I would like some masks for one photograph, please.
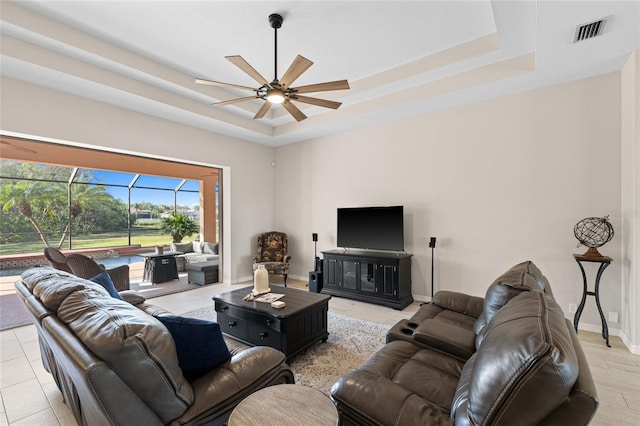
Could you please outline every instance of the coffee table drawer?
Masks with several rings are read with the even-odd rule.
[[[270,346],[275,348],[282,351],[282,337],[279,332],[267,327],[261,326],[256,326],[250,325],[249,327],[247,339],[251,344],[258,346]]]
[[[224,313],[218,312],[217,317],[217,321],[220,326],[222,332],[231,335],[240,339],[246,340],[248,336],[249,326],[249,321],[241,319],[230,316]]]
[[[281,323],[279,319],[271,316],[225,304],[220,304],[216,303],[216,310],[218,314],[223,313],[231,317],[248,321],[260,326],[263,326],[271,329],[277,332],[281,331]]]

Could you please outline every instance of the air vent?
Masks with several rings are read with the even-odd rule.
[[[590,23],[582,25],[576,28],[574,43],[595,37],[601,35],[603,32],[606,21],[606,19],[603,19]]]

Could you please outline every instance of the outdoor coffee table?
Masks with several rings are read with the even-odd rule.
[[[213,297],[218,322],[223,333],[252,346],[271,346],[281,351],[289,358],[318,341],[326,342],[328,337],[327,322],[328,303],[331,296],[309,292],[292,288],[278,287],[272,288],[272,293],[285,294],[281,300],[287,304],[284,308],[278,309],[274,308],[268,303],[244,300],[245,296],[252,292],[253,287],[245,287],[240,289],[219,294]]]
[[[177,279],[179,278],[176,263],[175,256],[182,253],[178,252],[165,252],[161,254],[150,252],[152,253],[143,253],[139,255],[145,258],[145,263],[143,277],[143,281],[150,282],[155,284]]]
[[[228,426],[298,426],[302,425],[325,426],[338,426],[339,416],[335,406],[328,397],[318,390],[309,387],[291,384],[284,384],[266,387],[257,391],[246,398],[236,406],[229,417]]]

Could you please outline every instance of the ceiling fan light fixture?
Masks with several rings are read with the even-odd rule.
[[[284,102],[286,98],[284,93],[282,90],[278,89],[271,89],[270,91],[269,89],[267,96],[266,95],[266,100],[274,104],[280,104]]]

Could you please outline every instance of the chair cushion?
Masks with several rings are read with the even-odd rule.
[[[441,415],[450,411],[451,404],[464,363],[440,352],[427,348],[422,348],[410,342],[397,340],[388,343],[371,357],[362,367],[341,377],[331,388],[331,396],[340,410],[365,414],[368,419],[367,424],[401,425],[406,424],[447,424]],[[440,423],[432,418],[436,413]]]
[[[124,301],[109,296],[107,292],[98,285],[93,284],[98,291],[88,287],[69,294],[62,302],[57,312],[59,317],[84,344],[87,348],[111,367],[115,372],[159,417],[166,425],[178,417],[194,402],[193,390],[180,369],[175,344],[168,330],[157,319],[138,308]]]
[[[253,265],[256,270],[258,265],[264,265],[267,270],[271,274],[282,275],[288,272],[289,264],[281,262],[261,262]]]
[[[125,299],[120,295],[116,289],[114,284],[108,272],[105,271],[91,278],[90,277],[90,281],[94,282],[100,285],[105,288],[110,295],[115,298],[122,300]]]
[[[529,266],[532,262],[524,262],[514,266],[497,278],[490,286],[487,290],[484,300],[483,319],[485,323],[490,322],[496,312],[504,306],[514,297],[524,291],[538,290],[539,291],[543,290],[540,286],[540,282],[533,276],[529,272]]]
[[[42,303],[47,308],[55,312],[57,311],[60,305],[71,293],[85,289],[88,281],[66,272],[47,267],[43,268],[32,268],[26,271],[22,275],[22,280],[32,292]],[[106,294],[106,290],[97,284],[93,283],[93,285],[99,287]]]
[[[192,250],[193,252],[202,254],[203,252],[203,246],[202,242],[198,241],[193,241],[192,244]]]
[[[187,263],[198,263],[212,261],[219,259],[219,255],[212,254],[196,253],[188,253],[180,256],[183,256]]]
[[[170,315],[157,317],[165,326],[171,334],[175,343],[180,367],[184,376],[190,381],[199,377],[230,359],[231,355],[224,340],[218,323],[204,320]]]
[[[195,271],[199,272],[206,271],[210,271],[218,269],[218,259],[214,260],[194,263],[187,263],[184,268],[188,271]]]
[[[288,241],[287,234],[280,232],[268,232],[258,236],[258,262],[284,262],[287,255]]]

